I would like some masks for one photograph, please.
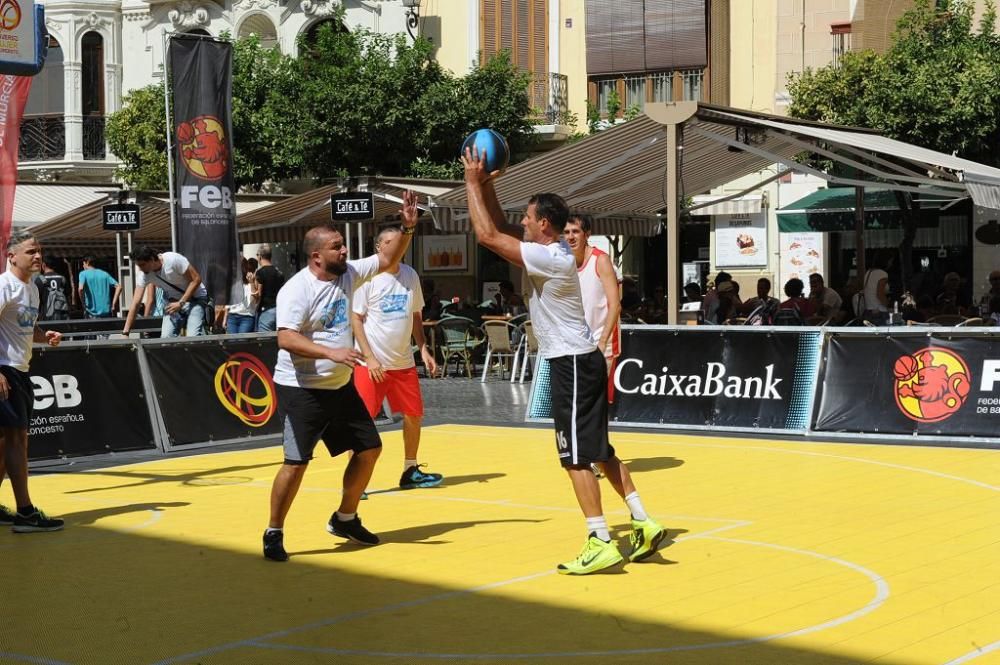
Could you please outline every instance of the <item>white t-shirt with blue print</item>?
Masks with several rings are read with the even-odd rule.
[[[0,275],[0,365],[13,367],[23,372],[28,372],[32,351],[33,336],[39,308],[39,292],[32,280],[25,284],[9,270]]]
[[[357,287],[376,275],[379,270],[379,256],[373,255],[357,261],[348,261],[346,273],[333,280],[327,281],[317,279],[307,267],[291,277],[280,290],[277,297],[276,318],[277,329],[290,329],[298,332],[314,343],[333,348],[354,348],[354,341],[350,321],[351,300]],[[337,389],[351,381],[352,370],[350,366],[323,359],[308,358],[292,354],[280,348],[273,380],[280,385],[306,388]]]
[[[405,264],[400,264],[397,274],[383,272],[357,289],[353,302],[353,312],[366,316],[364,330],[373,354],[385,369],[396,370],[407,369],[415,365],[411,342],[413,323],[413,314],[422,310],[424,303],[418,275],[413,268]]]

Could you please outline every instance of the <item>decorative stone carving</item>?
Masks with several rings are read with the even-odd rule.
[[[34,170],[35,181],[42,182],[54,182],[58,179],[56,173],[49,169],[38,169]]]
[[[316,17],[324,17],[334,15],[340,4],[337,0],[302,0],[301,6],[305,14]]]
[[[182,0],[176,7],[168,12],[168,18],[175,27],[179,29],[191,29],[209,24],[209,13],[207,8],[189,0]]]
[[[275,6],[277,4],[276,0],[237,0],[234,3],[234,9],[245,11],[255,8],[263,9],[268,9]]]
[[[98,28],[110,25],[111,21],[108,19],[98,15],[96,12],[92,12],[85,18],[84,22],[92,29],[98,29]]]

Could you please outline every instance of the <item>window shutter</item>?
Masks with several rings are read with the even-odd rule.
[[[481,53],[481,62],[484,63],[493,55],[498,51],[499,38],[498,29],[498,20],[499,0],[482,0],[481,10],[480,14],[481,18],[481,33],[480,37]]]
[[[648,70],[693,69],[703,68],[708,64],[707,49],[706,0],[645,0],[645,63]]]
[[[548,74],[548,56],[547,37],[548,21],[546,0],[532,0],[532,48],[531,69],[537,74]]]
[[[592,75],[616,73],[639,72],[646,70],[644,42],[645,38],[643,0],[586,0],[587,71]]]
[[[548,55],[547,50],[547,19],[546,0],[481,0],[481,44],[484,62],[502,50],[509,50],[514,64],[521,70],[543,74],[547,72]]]

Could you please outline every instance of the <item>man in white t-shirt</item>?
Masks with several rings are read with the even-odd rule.
[[[603,353],[597,349],[585,319],[575,258],[562,237],[568,217],[567,204],[556,194],[537,194],[530,199],[520,228],[506,223],[492,181],[498,174],[486,170],[486,157],[469,148],[462,157],[471,222],[479,243],[511,263],[525,269],[529,294],[529,311],[539,347],[539,355],[550,363],[551,400],[557,450],[562,466],[566,468],[578,502],[586,518],[588,537],[584,548],[575,559],[558,565],[558,572],[565,574],[588,574],[621,563],[622,556],[612,539],[601,503],[599,482],[590,469],[592,462],[599,465],[617,493],[625,500],[632,517],[630,561],[640,561],[652,555],[667,533],[663,527],[646,514],[628,470],[608,441],[607,368]]]
[[[205,311],[210,301],[205,287],[198,272],[183,255],[173,252],[159,252],[153,248],[144,246],[130,252],[130,258],[138,270],[132,302],[128,312],[122,334],[129,334],[144,296],[147,284],[154,284],[163,290],[167,299],[161,329],[161,338],[177,337],[183,327],[188,337],[205,335]]]
[[[276,320],[279,352],[274,374],[280,415],[284,428],[284,461],[275,478],[271,492],[269,524],[263,535],[264,557],[280,562],[289,559],[283,545],[283,524],[320,438],[332,456],[353,451],[344,473],[342,500],[326,526],[328,532],[364,545],[377,545],[380,539],[364,527],[357,515],[357,506],[381,451],[381,440],[370,415],[351,381],[352,371],[361,354],[355,350],[350,318],[351,304],[356,288],[402,258],[414,232],[418,215],[415,195],[409,191],[404,194],[402,238],[391,255],[374,255],[350,262],[342,234],[331,226],[315,227],[307,232],[302,247],[308,258],[308,266],[287,280],[277,295]]]
[[[16,502],[16,512],[0,505],[0,525],[10,525],[15,533],[53,531],[63,529],[64,520],[49,517],[32,504],[28,489],[28,432],[34,405],[33,387],[28,374],[33,342],[58,346],[61,341],[61,333],[41,330],[36,326],[39,310],[39,292],[31,277],[41,269],[42,248],[37,240],[28,233],[11,237],[7,248],[8,270],[0,275],[0,483],[6,474],[10,479]]]
[[[423,413],[423,402],[411,344],[411,337],[415,340],[430,377],[436,373],[436,362],[425,341],[421,311],[424,305],[419,278],[413,268],[398,261],[358,288],[353,299],[352,324],[356,344],[365,359],[354,368],[354,385],[373,419],[387,396],[391,410],[403,414],[404,466],[399,485],[403,489],[433,487],[443,482],[440,474],[422,472],[417,459]],[[379,255],[394,257],[396,246],[403,239],[399,228],[390,227],[382,230],[376,240],[376,250]]]

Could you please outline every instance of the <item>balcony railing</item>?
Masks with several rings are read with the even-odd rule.
[[[83,155],[85,160],[102,160],[106,157],[105,136],[105,120],[104,116],[84,116],[83,121]]]
[[[532,120],[544,124],[568,124],[569,107],[568,94],[568,79],[565,74],[549,73],[535,76],[530,85],[529,91],[531,106],[533,110]]]
[[[38,115],[27,115],[22,119],[19,146],[19,162],[64,160],[66,150],[65,122],[62,114],[42,114]]]

